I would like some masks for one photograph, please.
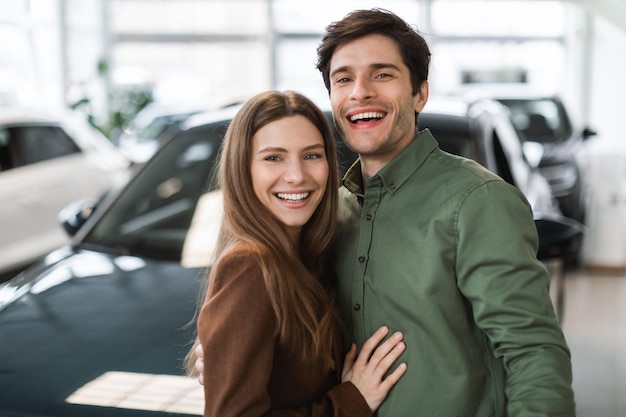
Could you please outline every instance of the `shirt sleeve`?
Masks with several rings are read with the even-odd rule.
[[[502,181],[490,181],[469,191],[459,211],[457,229],[458,236],[457,273],[459,287],[471,304],[475,321],[491,341],[495,355],[502,360],[506,374],[505,391],[507,399],[508,415],[512,417],[575,416],[572,386],[572,377],[570,353],[555,314],[549,294],[549,276],[545,267],[537,258],[538,239],[531,209],[519,190]]]
[[[254,417],[267,416],[294,417],[298,416],[317,417],[327,416],[356,417],[370,417],[371,413],[364,399],[352,383],[338,384],[313,404],[305,404],[293,410],[274,410],[267,389],[272,370],[275,347],[277,342],[276,320],[258,263],[252,256],[235,255],[226,255],[213,266],[207,297],[198,317],[198,333],[204,352],[204,371],[205,417]]]

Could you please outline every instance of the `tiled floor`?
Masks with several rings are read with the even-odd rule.
[[[565,305],[562,326],[572,353],[574,388],[577,404],[577,417],[626,417],[626,274],[620,273],[595,272],[582,268],[567,273],[565,281]]]

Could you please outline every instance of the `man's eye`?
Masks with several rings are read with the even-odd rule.
[[[377,78],[389,78],[391,75],[387,73],[382,73],[377,75]]]
[[[339,83],[345,83],[350,81],[350,78],[348,77],[340,77],[342,78],[338,78],[336,82]]]

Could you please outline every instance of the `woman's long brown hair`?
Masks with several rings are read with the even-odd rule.
[[[252,247],[251,256],[258,256],[273,309],[277,318],[279,340],[297,354],[319,359],[329,366],[333,366],[332,349],[338,319],[334,297],[335,285],[334,272],[330,264],[328,251],[334,233],[338,206],[338,175],[336,151],[332,130],[327,119],[315,104],[303,95],[289,91],[284,92],[270,91],[259,94],[247,101],[234,118],[227,131],[221,150],[218,173],[218,184],[222,191],[224,213],[217,248],[217,257],[241,242]],[[329,165],[329,173],[325,194],[310,220],[303,226],[298,244],[291,241],[286,229],[257,198],[253,188],[251,175],[252,141],[254,134],[270,122],[300,114],[310,120],[323,136],[326,157]],[[192,373],[195,360],[193,349],[187,359],[187,370]]]

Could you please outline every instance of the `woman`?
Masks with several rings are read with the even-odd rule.
[[[210,273],[206,297],[198,318],[198,336],[205,357],[202,378],[205,391],[205,416],[370,416],[377,409],[389,390],[405,372],[407,365],[401,364],[386,377],[386,373],[405,348],[401,333],[396,333],[383,342],[388,330],[382,327],[364,345],[358,357],[354,345],[346,355],[343,370],[339,371],[343,357],[338,315],[334,303],[334,278],[328,251],[334,231],[338,199],[338,177],[335,145],[330,126],[324,115],[310,100],[294,92],[265,92],[250,99],[234,118],[226,134],[220,157],[218,179],[223,195],[224,214],[218,245],[217,258]],[[193,368],[195,357],[192,349],[187,361],[188,369]]]

